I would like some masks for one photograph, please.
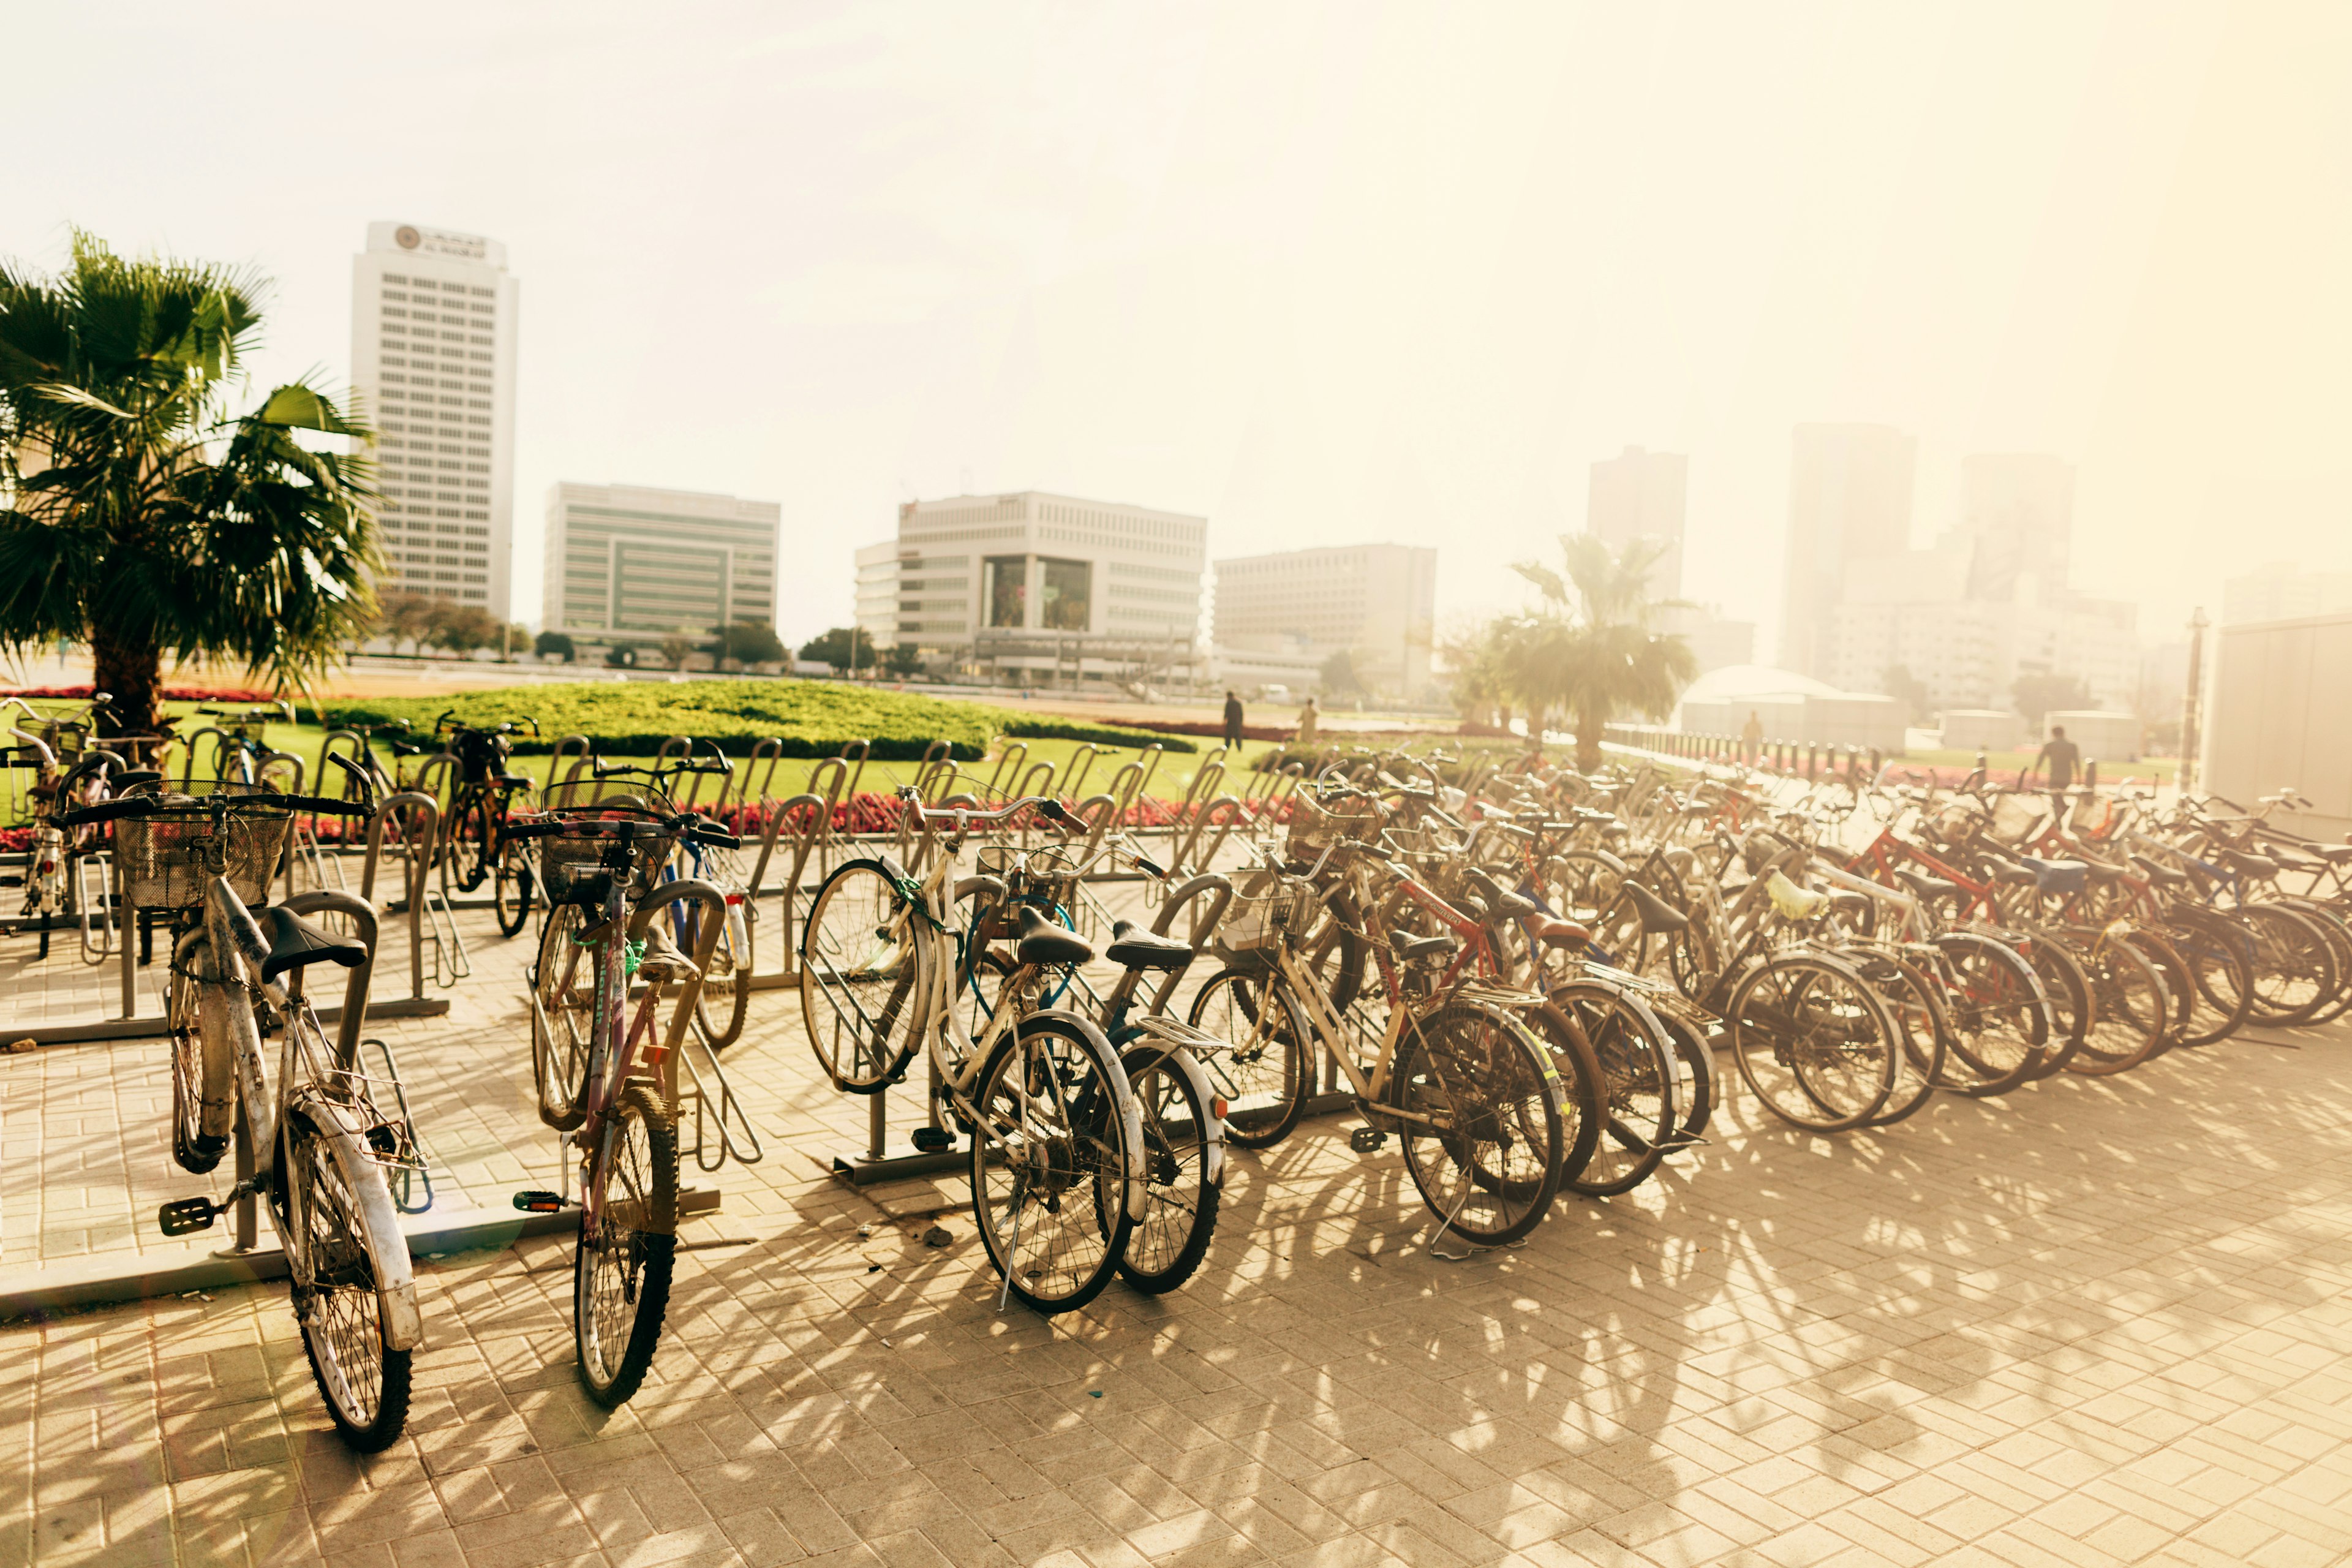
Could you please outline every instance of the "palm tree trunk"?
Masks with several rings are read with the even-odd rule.
[[[1604,720],[1598,712],[1580,711],[1575,718],[1575,755],[1578,771],[1589,774],[1597,771],[1602,763],[1601,738]]]
[[[90,638],[96,690],[110,694],[111,721],[102,714],[98,718],[101,733],[152,734],[158,732],[161,698],[161,647],[151,640],[94,626]]]

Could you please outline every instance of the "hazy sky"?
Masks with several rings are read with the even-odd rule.
[[[348,373],[351,258],[370,218],[397,218],[501,237],[522,283],[516,613],[536,619],[542,498],[558,478],[729,490],[783,502],[782,626],[796,640],[847,615],[853,546],[889,535],[899,499],[1034,487],[1207,515],[1213,555],[1370,538],[1438,545],[1442,616],[1513,599],[1504,564],[1582,522],[1588,463],[1633,443],[1690,454],[1689,591],[1774,627],[1793,423],[1883,420],[1920,438],[1919,535],[1952,522],[1964,453],[2048,449],[2078,462],[2077,585],[2144,602],[2143,628],[2165,637],[2232,564],[2281,557],[2351,567],[2352,4],[1774,4],[1087,5],[404,4],[397,7],[118,4],[16,7],[10,18],[0,253],[54,264],[74,223],[116,243],[254,264],[278,280],[264,376],[313,365]]]

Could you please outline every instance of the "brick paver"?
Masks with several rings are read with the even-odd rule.
[[[995,1310],[994,1280],[963,1219],[945,1250],[823,1174],[824,1160],[859,1141],[866,1108],[822,1087],[786,993],[762,993],[729,1066],[769,1145],[765,1163],[693,1178],[724,1189],[724,1211],[689,1234],[752,1242],[688,1253],[653,1378],[626,1410],[598,1412],[572,1380],[567,1248],[551,1239],[424,1265],[429,1329],[409,1436],[386,1455],[357,1461],[328,1432],[280,1287],[154,1301],[0,1331],[0,1563],[427,1565],[734,1563],[1416,1564],[2241,1563],[2292,1568],[2352,1555],[2351,1093],[2344,1028],[2175,1054],[2118,1080],[2060,1080],[1983,1104],[1946,1098],[1895,1130],[1816,1139],[1764,1121],[1736,1093],[1713,1138],[1630,1198],[1564,1205],[1528,1245],[1449,1265],[1426,1252],[1433,1227],[1394,1155],[1349,1152],[1344,1117],[1310,1122],[1282,1150],[1233,1156],[1217,1246],[1190,1288],[1159,1300],[1113,1288],[1087,1311],[1050,1321]],[[0,1058],[0,1149],[9,1174],[0,1262],[145,1244],[153,1202],[210,1184],[166,1173],[160,1048],[151,1041]],[[484,931],[453,1018],[383,1026],[403,1058],[447,1203],[494,1205],[555,1152],[530,1113],[517,947]]]

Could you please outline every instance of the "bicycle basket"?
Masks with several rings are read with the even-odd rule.
[[[566,819],[567,831],[537,839],[540,880],[551,904],[602,900],[607,855],[625,845],[633,856],[633,870],[627,890],[631,898],[641,898],[650,891],[661,866],[667,860],[673,842],[670,837],[646,836],[624,839],[596,829],[597,824],[643,819],[606,815]]]
[[[2040,795],[2018,793],[2004,793],[1996,796],[1989,830],[1993,837],[2005,842],[2017,843],[2052,814],[2047,801]]]
[[[260,903],[289,845],[292,828],[292,812],[276,805],[245,805],[216,823],[207,803],[184,799],[144,817],[123,817],[113,825],[114,870],[128,903],[149,909],[182,909],[202,904],[211,876],[224,875],[241,901]]]
[[[512,750],[511,741],[506,736],[480,731],[467,731],[457,735],[453,749],[459,762],[464,781],[470,784],[484,783],[493,775],[503,773]]]
[[[1304,794],[1293,795],[1289,803],[1287,852],[1292,858],[1314,859],[1341,841],[1370,842],[1379,835],[1382,816],[1378,801],[1360,794],[1344,792],[1321,802]]]
[[[1235,893],[1215,934],[1216,943],[1232,952],[1245,953],[1270,949],[1313,928],[1319,910],[1313,884],[1302,879],[1283,879],[1267,892]]]

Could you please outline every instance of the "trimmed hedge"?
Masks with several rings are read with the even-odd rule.
[[[984,704],[956,701],[831,682],[703,679],[680,682],[580,682],[498,689],[447,697],[350,699],[328,707],[330,725],[381,725],[405,719],[415,731],[428,732],[441,713],[453,710],[460,722],[485,728],[524,716],[537,720],[542,734],[517,738],[517,754],[543,754],[567,734],[587,734],[609,755],[650,754],[671,736],[683,734],[713,742],[727,755],[748,755],[762,739],[778,738],[787,758],[835,756],[851,740],[868,739],[876,760],[919,760],[932,742],[944,740],[958,761],[979,760],[995,734],[1028,739],[1065,739],[1128,749],[1158,742],[1170,752],[1198,750],[1190,742],[1124,727],[1087,724]]]

